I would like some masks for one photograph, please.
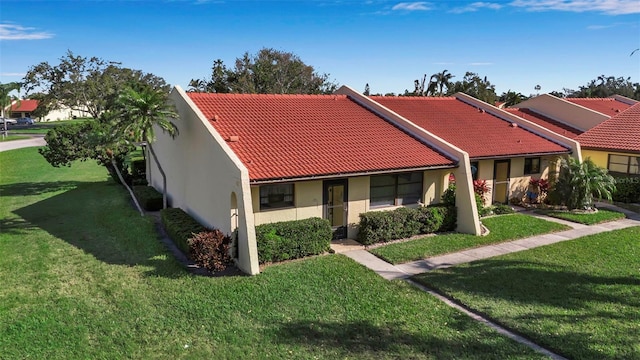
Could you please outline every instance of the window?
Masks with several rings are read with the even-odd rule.
[[[275,184],[273,185],[268,185],[260,186],[260,210],[277,209],[277,208],[292,207],[294,204],[294,184]]]
[[[406,173],[372,176],[370,182],[370,207],[416,204],[422,198],[423,182],[423,172],[412,172]]]
[[[472,180],[478,180],[478,176],[479,162],[472,162],[470,163],[470,167],[472,178]]]
[[[537,158],[525,158],[524,167],[524,175],[532,174],[536,174],[540,173],[540,157],[535,157]]]
[[[622,173],[627,174],[640,174],[640,156],[635,157],[631,156],[615,155],[608,155],[608,170],[612,172]]]

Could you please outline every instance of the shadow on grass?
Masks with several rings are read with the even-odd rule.
[[[15,183],[4,185],[0,185],[0,196],[28,196],[45,194],[45,193],[69,190],[75,189],[82,182],[72,181],[58,181],[56,182],[29,182]]]
[[[109,264],[150,267],[144,274],[151,276],[180,277],[187,274],[176,262],[159,240],[152,218],[140,216],[129,204],[129,199],[121,188],[112,181],[104,182],[74,182],[50,183],[48,188],[44,183],[38,183],[34,186],[26,186],[33,192],[46,193],[68,188],[69,190],[16,210],[12,211],[24,220],[13,220],[14,232],[29,231],[32,236],[38,231],[44,231],[84,251],[99,260]],[[16,185],[14,193],[19,192]]]
[[[469,265],[449,268],[416,276],[416,280],[428,286],[440,285],[453,291],[461,291],[494,298],[499,298],[523,304],[540,304],[569,309],[573,309],[579,306],[583,306],[587,303],[598,302],[605,304],[618,304],[632,306],[640,306],[640,299],[622,296],[606,286],[640,286],[640,278],[628,277],[608,277],[572,272],[561,266],[522,261],[503,260],[484,260],[475,262]]]
[[[301,345],[332,353],[337,357],[376,358],[412,358],[411,354],[428,354],[432,357],[440,359],[448,359],[465,358],[471,353],[475,354],[477,359],[491,359],[509,356],[513,348],[497,345],[494,339],[485,341],[470,339],[463,335],[458,337],[447,331],[439,336],[437,330],[414,333],[403,328],[402,324],[396,323],[377,325],[365,321],[339,322],[332,323],[324,322],[301,321],[281,324],[280,328],[268,335],[274,337],[274,342],[291,345]],[[452,323],[447,323],[444,328],[456,327],[457,322],[463,328],[470,322],[452,319]],[[497,348],[505,351],[502,355],[496,353]],[[505,345],[511,341],[504,337]]]

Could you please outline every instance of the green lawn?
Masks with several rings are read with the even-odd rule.
[[[21,140],[27,139],[31,138],[29,136],[13,135],[8,135],[6,136],[0,136],[0,142],[8,141]]]
[[[262,274],[254,277],[198,277],[189,274],[175,262],[158,240],[151,219],[139,216],[131,207],[124,190],[110,181],[106,171],[91,161],[75,164],[70,168],[52,168],[31,148],[0,153],[0,280],[0,357],[10,359],[117,359],[121,358],[202,359],[262,359],[366,358],[377,359],[539,359],[543,357],[481,325],[430,296],[400,281],[389,282],[342,255],[330,255],[268,267]]]
[[[373,254],[393,264],[398,264],[475,247],[528,237],[536,235],[567,230],[569,227],[527,215],[519,214],[512,214],[485,218],[481,221],[490,230],[490,234],[484,237],[455,233],[442,235],[430,236],[410,241],[391,244],[368,250]]]
[[[592,225],[616,220],[623,219],[626,217],[623,213],[617,211],[601,208],[595,213],[580,213],[561,211],[538,210],[539,213],[549,216],[574,222],[588,225]]]
[[[469,307],[486,314],[497,321],[523,334],[535,342],[571,359],[640,359],[640,226],[591,236],[578,239],[423,274],[417,277],[417,281],[447,294]]]

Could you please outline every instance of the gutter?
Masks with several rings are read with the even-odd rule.
[[[334,179],[350,177],[354,177],[375,175],[386,174],[399,173],[411,171],[418,171],[437,170],[457,168],[458,164],[453,165],[447,165],[428,167],[411,168],[387,170],[383,170],[364,172],[323,175],[290,178],[258,180],[250,180],[250,185],[257,185],[279,183],[284,183],[300,181]]]

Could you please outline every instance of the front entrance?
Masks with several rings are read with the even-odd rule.
[[[509,182],[510,160],[503,160],[494,162],[493,201],[494,202],[505,204],[508,202]]]
[[[325,219],[328,219],[334,232],[333,235],[334,240],[337,239],[342,239],[347,237],[347,215],[348,211],[347,188],[348,183],[346,179],[336,180],[324,181],[323,186],[324,190],[323,193],[324,215]]]

